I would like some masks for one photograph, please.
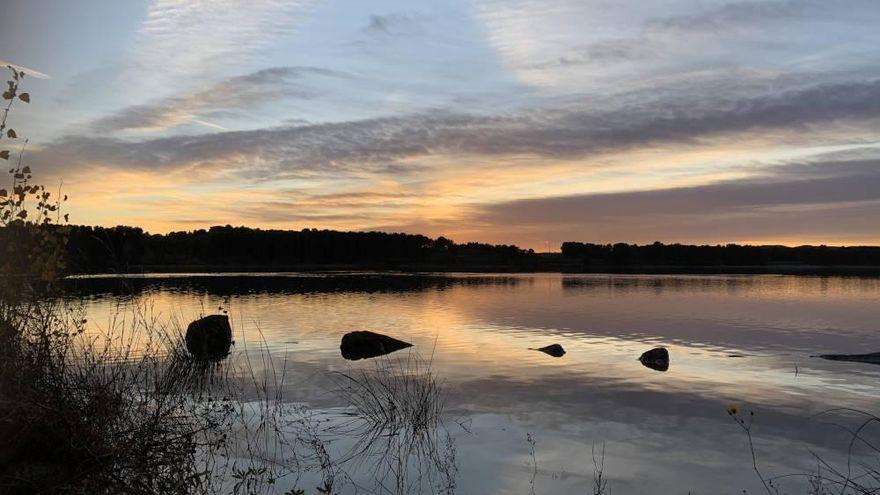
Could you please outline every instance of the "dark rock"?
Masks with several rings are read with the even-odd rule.
[[[343,336],[340,347],[343,358],[350,360],[356,360],[375,357],[388,354],[412,346],[412,344],[384,335],[368,331],[355,331],[347,333]]]
[[[872,364],[880,364],[880,351],[875,353],[863,354],[825,354],[818,356],[824,359],[838,361],[844,361],[865,363]]]
[[[186,348],[192,356],[200,360],[216,361],[228,356],[232,342],[232,331],[227,315],[210,315],[203,318],[196,320],[189,324],[185,337]]]
[[[535,350],[543,352],[551,356],[556,357],[562,357],[566,352],[562,346],[558,344],[553,344],[544,347],[530,350]]]
[[[658,347],[645,352],[640,356],[639,361],[646,367],[659,371],[667,371],[669,367],[669,354],[666,348]]]

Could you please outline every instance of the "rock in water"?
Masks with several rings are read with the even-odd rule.
[[[646,367],[659,371],[667,371],[669,367],[669,354],[666,348],[658,347],[645,352],[640,356],[639,361]]]
[[[412,346],[412,344],[384,335],[368,331],[355,331],[347,333],[343,336],[340,347],[343,358],[350,360],[356,360],[375,357],[391,353]]]
[[[221,360],[229,354],[232,341],[232,331],[227,315],[210,315],[191,322],[186,330],[185,341],[187,349],[192,356],[200,360]]]
[[[556,357],[562,357],[566,352],[563,347],[559,344],[553,344],[544,347],[530,350],[535,350],[543,352],[551,356]]]
[[[824,359],[839,361],[843,361],[858,362],[872,364],[880,364],[880,352],[875,353],[863,354],[825,354],[818,356]]]

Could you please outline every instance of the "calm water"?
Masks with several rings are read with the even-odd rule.
[[[536,494],[591,493],[592,447],[605,445],[605,473],[613,494],[759,493],[746,438],[724,411],[732,402],[755,413],[754,439],[762,470],[769,475],[816,470],[810,450],[837,464],[844,463],[848,437],[813,415],[834,407],[850,407],[880,413],[880,366],[820,360],[810,355],[825,352],[852,353],[880,351],[880,279],[777,276],[664,276],[464,275],[412,276],[374,273],[329,275],[157,276],[132,280],[123,292],[112,279],[78,280],[70,294],[84,299],[93,329],[107,327],[113,313],[133,299],[150,304],[158,315],[187,322],[222,305],[231,310],[238,348],[264,339],[275,356],[287,358],[286,399],[323,407],[339,406],[325,388],[327,372],[365,365],[341,358],[338,344],[343,333],[356,329],[375,330],[413,343],[422,356],[433,356],[433,367],[449,386],[448,412],[465,426],[453,422],[459,468],[459,493],[488,494],[529,493],[533,469],[527,434],[535,438]],[[667,373],[648,369],[637,361],[639,354],[657,344],[669,348],[672,362]],[[568,353],[557,359],[528,348],[560,343]],[[824,419],[847,422],[847,418],[831,416]]]

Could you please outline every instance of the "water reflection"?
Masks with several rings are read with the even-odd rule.
[[[527,432],[534,436],[540,467],[535,485],[541,493],[589,492],[592,445],[606,443],[605,473],[613,493],[710,493],[760,490],[742,434],[725,412],[731,402],[756,413],[756,448],[766,473],[806,472],[816,466],[809,450],[833,460],[846,453],[849,441],[811,416],[836,406],[876,411],[880,368],[810,357],[830,353],[857,353],[880,348],[880,332],[876,332],[880,278],[735,276],[400,275],[370,274],[144,278],[130,282],[135,296],[114,288],[115,280],[71,280],[71,295],[85,299],[93,332],[105,327],[119,304],[148,301],[160,316],[190,321],[228,299],[238,350],[257,340],[286,360],[291,371],[285,381],[287,398],[327,409],[343,405],[330,394],[333,372],[365,369],[373,363],[343,360],[337,349],[344,334],[357,329],[377,330],[407,341],[431,357],[432,369],[449,384],[449,413],[468,420],[467,432],[455,429],[460,471],[459,490],[464,493],[522,493],[529,480]],[[665,346],[676,362],[663,373],[653,373],[636,360],[647,348]],[[553,359],[528,348],[547,341],[559,343],[566,351],[565,359]]]
[[[238,296],[252,294],[360,293],[383,293],[433,291],[440,291],[459,286],[513,286],[534,283],[532,279],[515,276],[488,276],[472,275],[452,277],[441,275],[424,274],[420,275],[379,273],[300,274],[148,274],[137,276],[86,276],[72,277],[65,280],[65,292],[73,297],[124,296],[138,295],[157,291],[177,293],[203,292],[217,297]]]

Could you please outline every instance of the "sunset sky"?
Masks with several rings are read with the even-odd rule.
[[[880,244],[880,3],[876,0],[458,0],[436,1],[244,0],[234,1],[2,0],[0,7],[0,60],[48,76],[24,79],[33,103],[15,107],[10,125],[30,140],[25,157],[41,182],[55,186],[62,179],[72,223],[138,225],[154,233],[230,224],[256,227],[399,231],[544,249],[564,241],[824,244]]]

